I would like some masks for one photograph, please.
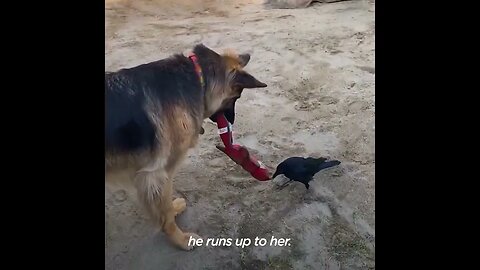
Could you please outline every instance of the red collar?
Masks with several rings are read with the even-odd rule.
[[[205,84],[203,75],[201,67],[198,62],[198,57],[193,53],[191,53],[188,57],[190,58],[193,63],[195,67],[195,70],[199,78],[202,89],[205,89]]]

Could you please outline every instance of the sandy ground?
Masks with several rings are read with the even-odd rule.
[[[105,190],[105,269],[370,269],[375,268],[375,60],[375,7],[372,1],[353,1],[325,4],[315,4],[305,9],[268,10],[258,1],[194,1],[174,5],[172,1],[138,1],[134,3],[106,1],[105,70],[114,70],[160,59],[186,50],[200,42],[215,49],[232,48],[253,54],[247,70],[269,85],[266,89],[246,90],[237,104],[236,141],[249,147],[267,165],[273,167],[286,158],[294,155],[331,157],[342,161],[342,165],[317,174],[308,191],[299,182],[277,191],[274,181],[258,183],[214,146],[219,141],[215,125],[206,121],[198,147],[192,151],[174,181],[177,195],[187,199],[187,210],[177,218],[180,227],[187,231],[193,231],[204,237],[254,238],[258,236],[268,239],[272,236],[292,239],[290,247],[199,247],[189,252],[180,251],[170,245],[162,234],[148,220],[143,211],[125,190]]]

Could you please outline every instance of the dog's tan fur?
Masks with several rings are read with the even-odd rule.
[[[163,104],[156,104],[153,98],[147,109],[157,130],[159,144],[155,149],[133,154],[133,153],[122,154],[106,152],[106,181],[132,181],[138,194],[139,201],[143,204],[153,220],[163,231],[174,244],[185,250],[189,250],[188,241],[191,236],[198,238],[196,234],[182,231],[175,222],[175,216],[185,210],[186,206],[185,200],[181,198],[173,199],[173,187],[172,180],[176,171],[184,158],[188,150],[196,145],[202,129],[202,121],[221,109],[231,98],[239,95],[238,89],[234,89],[230,86],[232,77],[230,71],[243,69],[242,61],[237,54],[230,51],[222,56],[226,65],[227,74],[225,74],[226,80],[211,81],[206,90],[205,95],[203,118],[195,119],[189,112],[189,105],[180,103],[167,105]],[[159,115],[159,106],[163,106],[163,114]]]

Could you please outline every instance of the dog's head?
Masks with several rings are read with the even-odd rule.
[[[243,69],[250,61],[250,54],[238,54],[231,50],[226,51],[224,54],[220,55],[209,49],[203,45],[197,45],[194,50],[198,57],[204,73],[206,84],[206,101],[205,118],[210,118],[214,123],[217,113],[224,113],[228,121],[233,124],[235,113],[235,102],[241,95],[244,89],[261,88],[268,86],[264,83],[260,81]]]

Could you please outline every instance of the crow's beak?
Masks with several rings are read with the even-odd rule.
[[[275,171],[275,172],[271,178],[272,179],[273,179],[277,176],[279,175],[278,171]]]

